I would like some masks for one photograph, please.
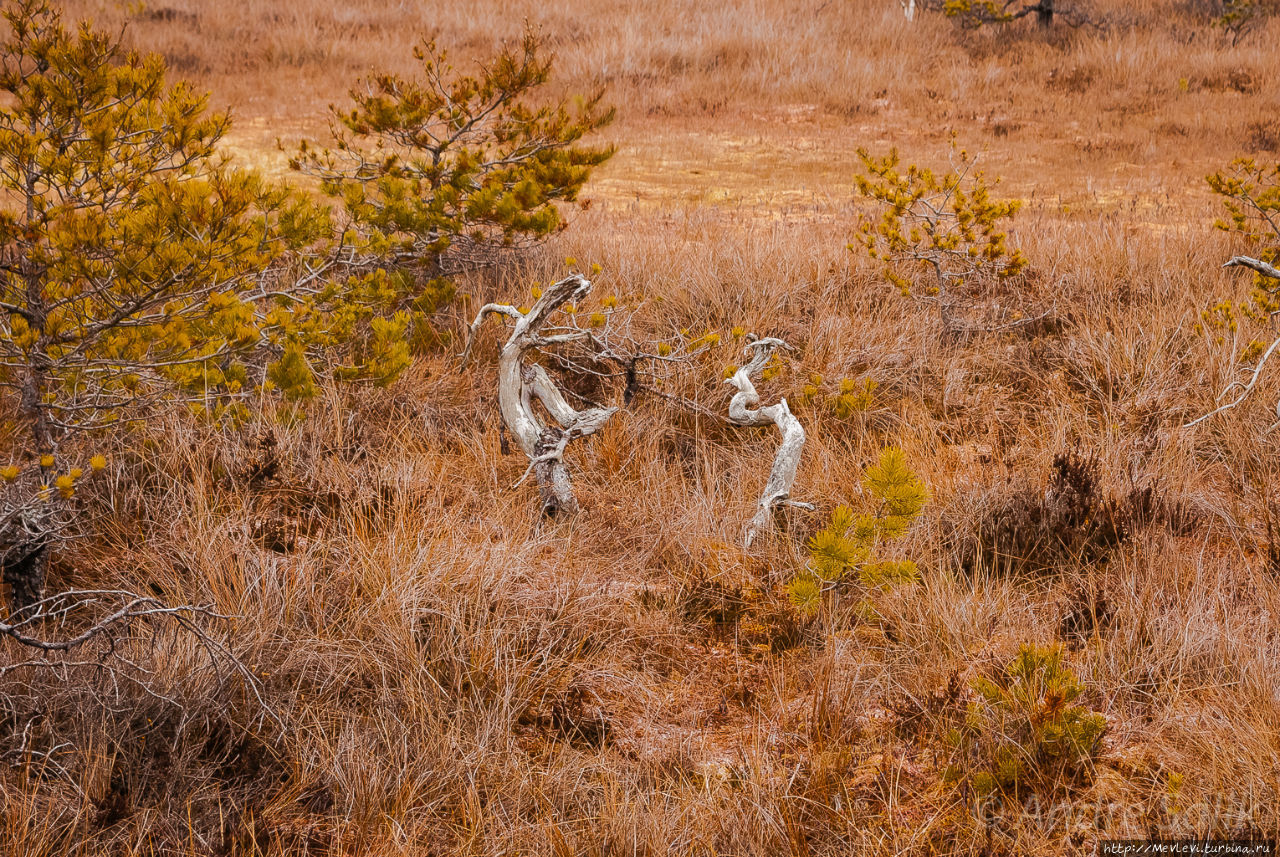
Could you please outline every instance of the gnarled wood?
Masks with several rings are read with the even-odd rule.
[[[753,409],[761,401],[752,379],[761,373],[778,350],[791,350],[791,346],[776,337],[750,341],[744,352],[751,355],[750,360],[725,382],[737,389],[729,404],[729,421],[736,425],[749,427],[775,425],[781,434],[781,439],[767,483],[759,502],[759,508],[745,529],[744,546],[749,548],[760,531],[770,526],[775,510],[782,505],[792,505],[812,509],[811,505],[790,500],[790,494],[797,472],[805,439],[803,426],[790,410],[785,398],[774,405]]]
[[[528,351],[549,345],[577,340],[587,336],[584,330],[543,336],[541,330],[553,313],[567,302],[580,300],[590,291],[591,283],[581,275],[575,274],[548,287],[526,314],[508,305],[488,304],[481,308],[470,328],[470,335],[462,357],[462,369],[466,368],[476,333],[485,316],[498,313],[515,320],[512,331],[500,354],[498,370],[499,405],[504,425],[531,463],[517,485],[532,471],[539,487],[544,515],[575,514],[579,509],[563,457],[570,441],[597,432],[616,411],[615,407],[576,410],[572,407],[544,369],[536,364],[524,365],[523,358]],[[534,408],[535,399],[555,423],[545,425]]]

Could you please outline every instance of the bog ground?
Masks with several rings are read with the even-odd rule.
[[[619,147],[566,212],[569,227],[535,249],[465,279],[435,322],[441,335],[389,389],[329,383],[302,416],[267,396],[240,425],[215,425],[174,408],[94,442],[110,454],[109,476],[86,489],[95,525],[50,571],[50,588],[125,589],[227,615],[216,631],[261,685],[212,671],[194,641],[179,635],[147,638],[148,684],[118,682],[89,662],[59,670],[12,668],[31,654],[0,646],[0,850],[19,855],[1095,854],[1100,838],[1280,835],[1280,432],[1275,428],[1280,369],[1264,374],[1245,403],[1189,429],[1252,364],[1245,331],[1203,325],[1204,309],[1251,293],[1251,274],[1221,264],[1256,247],[1212,225],[1225,211],[1204,178],[1240,156],[1280,161],[1280,17],[1232,41],[1200,3],[1094,0],[1090,25],[1041,31],[1029,20],[968,30],[930,9],[909,23],[892,0],[585,3],[179,0],[132,5],[72,0],[64,14],[116,29],[232,111],[231,156],[314,188],[287,167],[299,139],[328,140],[327,107],[373,69],[413,72],[412,45],[429,36],[464,66],[534,24],[556,54],[555,92],[605,91],[619,118],[593,138]],[[623,383],[570,377],[574,393],[622,406],[599,433],[569,445],[568,462],[582,511],[571,519],[544,519],[525,455],[499,431],[496,367],[505,327],[482,324],[469,370],[457,370],[465,329],[482,303],[532,304],[536,286],[599,265],[583,316],[614,295],[643,339],[679,343],[717,335],[656,392],[622,403]],[[956,334],[929,302],[903,296],[858,242],[860,148],[945,172],[956,146],[974,155],[999,196],[1025,200],[1008,233],[1030,262],[1018,284],[983,296],[984,306],[1038,322]],[[777,431],[723,422],[747,332],[794,345],[758,385],[765,405],[786,397],[808,434],[792,498],[777,530],[741,546],[777,448]],[[914,561],[917,574],[886,582],[868,570],[802,609],[794,582],[820,561],[813,546],[840,506],[879,522],[876,562]],[[896,446],[930,498],[897,532],[872,469]],[[21,443],[9,411],[0,438]]]

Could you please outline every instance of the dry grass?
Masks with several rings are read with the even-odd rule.
[[[1209,297],[1242,293],[1248,284],[1217,267],[1234,247],[1207,226],[1214,213],[1201,176],[1237,153],[1275,154],[1277,23],[1234,48],[1175,3],[1100,5],[1139,24],[1100,33],[966,35],[929,16],[907,27],[893,3],[645,2],[401,4],[176,0],[144,9],[128,32],[239,114],[238,151],[279,169],[271,138],[322,132],[324,106],[369,67],[400,64],[421,31],[472,57],[532,19],[556,43],[565,88],[607,83],[622,117],[609,133],[622,147],[565,233],[522,262],[474,283],[446,326],[459,324],[481,296],[516,296],[562,272],[565,255],[603,265],[596,293],[648,299],[638,322],[657,334],[741,326],[797,344],[797,358],[762,394],[794,396],[808,375],[875,379],[880,385],[870,412],[842,422],[818,403],[799,412],[810,436],[796,489],[819,513],[793,512],[787,530],[747,554],[734,546],[770,464],[773,435],[725,429],[642,398],[572,457],[584,514],[567,524],[540,521],[520,456],[501,452],[489,331],[475,373],[458,375],[449,353],[423,358],[390,390],[333,389],[301,423],[267,407],[247,426],[218,430],[169,414],[119,441],[112,484],[94,488],[102,533],[65,557],[53,585],[120,585],[237,615],[227,638],[258,674],[284,729],[264,720],[244,689],[218,691],[178,643],[144,654],[175,706],[83,669],[72,682],[25,670],[5,676],[4,742],[30,722],[38,755],[4,757],[0,843],[17,854],[1087,854],[1101,836],[1280,834],[1280,578],[1265,522],[1280,511],[1271,405],[1280,393],[1274,377],[1250,404],[1191,432],[1178,426],[1209,408],[1233,370],[1232,350],[1191,332]],[[1054,310],[1055,323],[1026,333],[948,339],[936,314],[896,295],[867,261],[851,253],[853,149],[899,144],[908,160],[939,163],[953,131],[1030,204],[1014,230],[1034,269],[1027,299]],[[1109,719],[1102,758],[1088,780],[1032,806],[975,807],[973,795],[946,783],[945,691],[1008,661],[1022,643],[1064,641],[1091,708]],[[889,442],[901,445],[935,497],[905,545],[925,580],[801,624],[779,586],[803,560],[803,541],[835,504],[858,500],[859,472]],[[1004,557],[990,526],[1043,497],[1054,455],[1077,447],[1096,454],[1099,490],[1116,499],[1149,485],[1162,512],[1131,520],[1124,539],[1099,549]],[[721,369],[738,358],[726,343],[678,391],[722,410]],[[116,6],[71,1],[69,12],[119,21]]]

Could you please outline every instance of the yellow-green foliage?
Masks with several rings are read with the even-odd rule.
[[[978,794],[1000,793],[1012,796],[1068,783],[1084,772],[1098,753],[1107,724],[1104,716],[1075,703],[1083,691],[1074,672],[1064,664],[1061,646],[1024,645],[1007,667],[990,678],[977,678],[970,684],[977,698],[969,707],[963,726],[949,736],[959,755],[959,761],[948,770],[949,780],[966,780]]]
[[[872,512],[859,514],[846,505],[835,508],[827,526],[808,541],[809,563],[788,585],[788,598],[801,613],[812,614],[820,608],[823,590],[854,581],[864,587],[887,587],[919,580],[919,570],[912,560],[887,560],[879,557],[879,551],[885,542],[901,537],[929,500],[928,489],[906,464],[905,455],[897,447],[888,447],[881,452],[878,463],[864,471],[863,488],[877,502]]]
[[[842,420],[851,419],[855,414],[868,412],[875,404],[875,393],[879,386],[878,382],[868,376],[858,380],[842,377],[836,390],[826,395],[826,405],[835,417]],[[815,402],[823,392],[824,378],[818,374],[812,374],[796,399],[798,404],[807,405]]]
[[[74,492],[74,488],[82,479],[105,470],[107,459],[101,454],[93,455],[88,462],[88,473],[81,467],[74,466],[58,467],[58,457],[52,454],[47,454],[39,458],[37,467],[31,468],[12,463],[0,468],[0,483],[6,486],[15,484],[27,473],[40,479],[46,489],[50,483],[56,486],[63,497],[70,497]]]
[[[1280,262],[1280,164],[1268,166],[1259,164],[1252,158],[1241,158],[1234,161],[1228,169],[1206,177],[1211,190],[1221,197],[1228,216],[1215,222],[1217,228],[1239,235],[1251,246],[1251,254],[1262,261],[1274,265]],[[1253,278],[1253,288],[1248,300],[1234,304],[1226,299],[1202,312],[1202,320],[1210,329],[1224,329],[1233,333],[1237,331],[1241,317],[1257,323],[1266,323],[1272,314],[1280,310],[1280,281],[1255,271]]]
[[[1214,24],[1223,29],[1225,33],[1231,37],[1233,45],[1238,42],[1240,38],[1263,19],[1265,11],[1262,4],[1256,0],[1224,0],[1221,4],[1221,14],[1214,19]]]
[[[860,244],[871,257],[884,263],[885,276],[905,294],[917,294],[918,277],[926,280],[922,296],[938,296],[981,277],[1009,278],[1024,272],[1028,262],[1020,251],[1008,246],[1004,224],[1020,209],[1020,200],[995,200],[983,174],[974,170],[974,161],[962,151],[956,153],[956,167],[942,174],[912,164],[902,170],[896,149],[881,159],[859,150],[865,172],[855,177],[860,194],[878,205],[878,215],[860,219]]]
[[[379,315],[380,308],[398,305],[401,297],[411,289],[412,277],[407,273],[379,268],[326,281],[312,294],[281,302],[267,313],[265,329],[270,343],[286,351],[307,347],[338,380],[371,380],[382,387],[391,382],[409,365],[415,342],[421,352],[442,341],[442,337],[427,336],[432,331],[426,321],[431,312],[451,299],[455,289],[449,281],[438,280],[419,290],[409,309],[397,311],[386,317]],[[308,363],[306,374],[314,372]]]
[[[291,342],[285,345],[281,357],[267,370],[267,380],[277,388],[283,391],[285,398],[292,400],[305,400],[314,397],[316,390],[313,373],[303,349],[297,342]]]
[[[228,125],[227,116],[206,111],[207,99],[184,84],[167,85],[161,58],[122,52],[115,38],[86,26],[69,32],[45,0],[21,0],[2,5],[9,33],[0,50],[0,241],[6,262],[0,270],[0,384],[17,392],[36,452],[48,451],[57,432],[115,421],[125,406],[173,392],[221,406],[239,396],[248,376],[238,358],[263,344],[254,296],[272,268],[289,250],[311,242],[328,229],[326,215],[298,196],[215,156],[215,147]]]
[[[1038,0],[943,0],[941,8],[944,15],[957,21],[966,28],[977,28],[987,24],[1006,24],[1035,13],[1042,25],[1051,24],[1053,16],[1053,0],[1045,2]]]
[[[341,201],[349,222],[338,254],[368,268],[380,267],[397,273],[383,278],[376,290],[356,279],[358,294],[342,294],[343,301],[381,315],[410,310],[408,323],[416,327],[453,296],[452,277],[491,262],[498,252],[537,243],[564,225],[558,203],[574,200],[592,171],[612,155],[613,148],[579,145],[581,137],[611,122],[614,112],[602,107],[601,94],[548,104],[540,92],[551,76],[552,60],[543,55],[540,39],[530,31],[517,46],[505,47],[473,76],[456,71],[432,41],[415,51],[422,73],[414,78],[378,73],[351,91],[352,109],[335,111],[335,147],[318,152],[303,143],[291,166],[320,178],[324,192]],[[331,311],[322,300],[320,314]]]
[[[999,3],[994,0],[944,0],[942,7],[944,15],[957,20],[963,25],[969,27],[977,27],[987,23],[1005,23],[1014,20],[1014,14],[1009,8],[1011,3]]]
[[[863,378],[861,383],[847,378],[841,380],[838,393],[831,398],[830,403],[831,408],[836,417],[840,419],[848,419],[857,413],[864,413],[874,405],[874,394],[879,385],[871,377]]]

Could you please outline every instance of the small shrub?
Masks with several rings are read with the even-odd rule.
[[[859,194],[877,204],[877,216],[860,218],[858,244],[849,244],[851,250],[860,244],[872,259],[883,263],[885,277],[905,295],[936,305],[949,332],[967,329],[960,317],[972,310],[972,304],[989,284],[1014,278],[1026,271],[1028,262],[1020,250],[1009,246],[1006,225],[1022,205],[1018,200],[996,200],[992,194],[993,185],[976,168],[976,160],[963,151],[956,151],[953,169],[941,174],[912,164],[903,170],[896,149],[881,159],[859,149],[864,172],[856,177]]]
[[[65,25],[57,8],[44,0],[6,0],[0,7],[0,242],[5,260],[0,266],[0,387],[20,422],[22,453],[41,463],[7,485],[0,527],[0,561],[12,581],[11,553],[21,558],[23,583],[14,587],[15,607],[30,606],[43,589],[43,565],[70,517],[42,501],[51,488],[68,500],[78,477],[54,470],[54,454],[72,432],[116,427],[161,402],[183,402],[198,411],[241,418],[264,351],[271,352],[273,321],[261,317],[265,285],[288,294],[287,261],[328,232],[328,215],[293,190],[236,167],[216,152],[230,119],[208,110],[208,98],[184,83],[168,84],[163,59],[126,52],[115,34]]]
[[[849,506],[839,506],[833,512],[827,526],[811,537],[807,544],[809,559],[808,565],[787,584],[788,599],[802,615],[814,615],[821,608],[824,593],[852,584],[865,588],[887,588],[919,580],[919,571],[914,561],[882,559],[878,551],[884,543],[902,537],[930,499],[928,489],[907,465],[903,452],[894,446],[882,450],[877,464],[865,470],[863,484],[868,494],[878,502],[873,513],[859,515]]]
[[[876,393],[880,386],[879,382],[869,376],[858,378],[842,378],[832,390],[821,374],[814,373],[810,377],[794,400],[799,407],[821,405],[838,420],[847,421],[861,414],[865,415],[877,406]]]
[[[1276,338],[1270,324],[1280,309],[1280,274],[1275,267],[1280,255],[1280,165],[1260,165],[1252,158],[1238,158],[1226,170],[1206,177],[1211,190],[1221,198],[1229,217],[1215,221],[1215,227],[1241,237],[1250,247],[1251,256],[1235,256],[1226,263],[1227,267],[1246,267],[1253,271],[1253,287],[1248,300],[1236,302],[1226,298],[1203,311],[1195,329],[1197,333],[1206,334],[1222,346],[1229,337],[1233,344],[1246,343],[1237,358],[1240,364],[1254,364],[1245,368],[1247,380],[1233,379],[1220,398],[1240,388],[1234,399],[1188,424],[1193,425],[1215,414],[1239,406],[1254,388],[1267,361],[1280,346],[1280,338]]]
[[[1098,459],[1077,449],[1057,454],[1052,461],[1048,486],[1019,483],[988,496],[980,505],[972,533],[958,537],[956,547],[960,566],[970,571],[980,566],[1024,574],[1052,570],[1063,564],[1099,561],[1141,529],[1159,524],[1175,535],[1186,535],[1198,524],[1197,516],[1156,484],[1134,485],[1116,496],[1102,489]]]
[[[1246,35],[1261,23],[1265,17],[1265,10],[1259,0],[1222,0],[1219,13],[1213,20],[1214,26],[1221,28],[1234,46]]]
[[[389,319],[375,328],[347,371],[387,382],[408,364],[408,343],[436,344],[438,337],[424,331],[431,315],[453,301],[457,276],[491,265],[505,254],[539,243],[565,226],[560,204],[574,201],[594,169],[613,155],[612,146],[584,146],[581,138],[613,121],[614,111],[602,105],[603,91],[555,102],[544,97],[554,64],[538,34],[528,31],[517,45],[505,46],[473,75],[454,68],[446,52],[430,40],[414,51],[421,72],[413,78],[378,72],[350,91],[351,109],[333,109],[334,142],[331,149],[315,149],[304,142],[291,160],[292,168],[319,178],[323,192],[341,203],[347,221],[334,255],[351,276],[335,278],[303,308],[320,328],[336,327],[332,340],[346,345],[367,333],[365,323],[372,314]]]
[[[846,420],[858,413],[864,413],[872,408],[875,402],[875,393],[879,385],[874,379],[867,377],[859,381],[846,378],[841,380],[838,392],[830,398],[829,405],[834,415],[839,419]]]
[[[1107,725],[1105,716],[1076,703],[1083,691],[1074,672],[1064,664],[1061,647],[1025,645],[1005,668],[969,683],[975,698],[968,707],[963,724],[946,736],[956,755],[944,778],[965,785],[981,796],[1000,795],[1016,799],[1030,793],[1043,794],[1073,785],[1085,778],[1098,755]]]
[[[1009,7],[1016,7],[1018,4],[996,2],[996,0],[943,0],[942,9],[944,15],[957,21],[966,28],[974,28],[993,23],[1008,23],[1014,20],[1014,11]]]

